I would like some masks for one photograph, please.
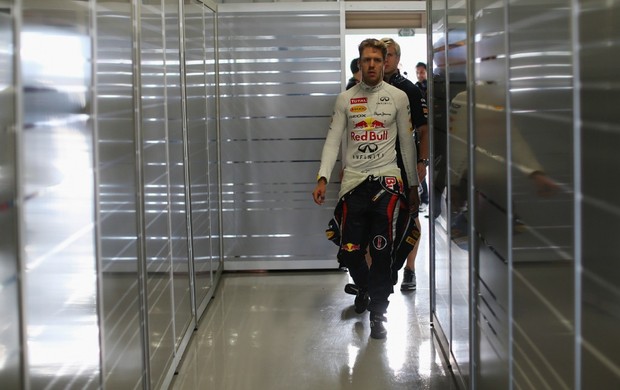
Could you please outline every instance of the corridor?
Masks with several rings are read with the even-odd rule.
[[[450,372],[442,362],[441,353],[433,339],[430,322],[428,276],[428,248],[424,241],[417,263],[417,291],[402,293],[397,285],[391,297],[387,315],[388,336],[386,340],[371,339],[367,312],[357,315],[353,308],[353,296],[345,294],[342,287],[350,280],[348,273],[339,271],[224,273],[211,303],[192,338],[172,384],[173,390],[215,389],[254,390],[323,389],[388,390],[411,389],[455,389]],[[423,218],[423,229],[426,234],[428,219]]]
[[[620,251],[611,237],[620,236],[620,191],[608,179],[620,176],[620,112],[613,104],[620,96],[614,64],[620,57],[620,1],[513,1],[183,0],[0,0],[0,257],[0,390],[78,389],[97,390],[444,389],[483,390],[526,389],[620,389],[620,339],[615,336],[620,319]],[[323,234],[338,199],[339,182],[331,179],[322,208],[310,199],[337,96],[344,90],[357,45],[347,37],[396,37],[404,52],[427,64],[429,152],[428,179],[433,224],[422,218],[424,247],[417,263],[418,291],[403,295],[397,286],[388,311],[388,340],[370,339],[368,314],[354,315],[353,298],[342,291],[350,276],[336,269],[336,248]],[[388,111],[365,104],[346,113],[353,123],[382,123]],[[370,159],[382,153],[376,143],[357,148]],[[411,65],[401,60],[401,74],[416,77]],[[425,49],[412,47],[404,37],[423,40]],[[344,166],[339,160],[331,173],[334,179]]]

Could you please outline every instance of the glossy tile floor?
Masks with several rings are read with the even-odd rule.
[[[337,271],[302,271],[251,273],[224,273],[215,295],[190,343],[171,388],[178,390],[210,389],[225,390],[353,389],[358,390],[441,389],[456,389],[451,374],[443,363],[431,333],[429,309],[428,264],[421,258],[416,262],[418,287],[416,292],[402,293],[397,289],[391,297],[387,317],[388,338],[384,340],[371,340],[367,312],[357,315],[353,309],[353,296],[345,294],[342,287],[350,281],[348,273]]]

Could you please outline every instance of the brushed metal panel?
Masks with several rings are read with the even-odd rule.
[[[13,9],[8,1],[0,1],[0,225],[1,229],[0,240],[0,320],[0,344],[3,350],[4,362],[0,366],[0,383],[9,388],[23,388],[21,373],[23,369],[20,355],[22,340],[20,328],[20,287],[18,273],[18,215],[16,207],[17,190],[16,175],[17,166],[16,162],[16,142],[14,128],[16,120],[15,103],[15,71],[13,63],[15,40],[13,21],[14,17]]]
[[[475,60],[473,82],[474,86],[473,135],[474,149],[473,184],[478,195],[475,201],[475,230],[480,238],[476,258],[478,278],[477,283],[475,345],[473,345],[477,368],[473,380],[475,388],[488,389],[507,387],[510,380],[509,327],[509,291],[507,266],[505,262],[508,257],[507,226],[507,185],[506,144],[505,57],[506,52],[505,41],[504,8],[487,1],[475,1],[470,10],[476,16],[471,31],[477,36],[473,50]]]
[[[211,284],[215,282],[215,275],[212,271],[218,270],[221,265],[221,250],[220,201],[221,194],[220,177],[220,143],[218,118],[220,115],[219,110],[219,96],[216,63],[216,13],[208,8],[204,8],[205,55],[205,93],[207,113],[206,122],[207,161],[206,166],[208,178],[207,182],[208,196],[209,229],[210,235],[209,243],[211,259],[209,266],[211,270],[210,275]]]
[[[503,209],[507,210],[507,194],[506,133],[505,98],[503,94],[504,88],[500,85],[478,85],[475,90],[475,109],[473,121],[473,128],[475,148],[474,186],[489,199]]]
[[[452,324],[451,285],[450,274],[451,270],[449,244],[450,243],[447,232],[436,223],[435,226],[435,245],[436,251],[434,260],[435,270],[435,283],[434,287],[435,303],[435,311],[438,321],[438,325],[447,336],[452,334]],[[452,341],[450,336],[448,343]]]
[[[570,123],[570,118],[572,114],[572,95],[571,84],[564,81],[551,84],[542,82],[537,80],[530,83],[523,83],[523,82],[512,84],[511,103],[513,110],[517,112],[524,111],[536,111],[544,120],[546,113],[552,120],[564,122],[565,125]],[[571,150],[570,137],[565,135],[564,139],[567,149]],[[552,77],[557,75],[549,75],[546,77]],[[561,74],[556,76],[562,77]],[[555,118],[553,114],[557,115]]]
[[[144,365],[142,335],[140,319],[140,305],[138,279],[138,241],[136,205],[136,166],[134,132],[133,88],[133,41],[131,5],[129,1],[97,1],[96,14],[97,19],[95,72],[98,136],[97,143],[99,158],[99,194],[101,271],[100,278],[103,325],[102,333],[103,347],[103,374],[106,388],[133,388],[142,386],[142,376]]]
[[[223,152],[233,153],[240,156],[245,156],[245,161],[251,161],[252,164],[266,163],[282,161],[288,161],[297,163],[302,162],[310,162],[314,163],[317,159],[317,151],[320,155],[323,144],[323,140],[315,140],[311,139],[305,140],[294,139],[292,133],[289,137],[282,139],[266,139],[240,140],[232,142],[225,142],[222,146]],[[240,164],[243,161],[235,161]]]
[[[498,33],[503,34],[505,29],[504,14],[504,9],[501,3],[491,0],[476,0],[471,7],[471,12],[473,13],[475,24],[474,22],[475,33],[483,35],[492,35]]]
[[[492,390],[509,388],[510,378],[508,367],[508,362],[509,356],[506,350],[493,344],[492,337],[493,332],[486,322],[485,317],[481,317],[477,323],[480,332],[476,358],[477,368],[476,389],[485,390]]]
[[[97,316],[97,288],[96,277],[94,149],[91,92],[93,78],[90,27],[91,10],[87,1],[46,2],[27,0],[21,2],[23,22],[20,33],[20,65],[22,75],[24,128],[21,139],[24,195],[23,204],[23,227],[25,299],[24,303],[28,349],[26,374],[31,388],[66,388],[70,386],[86,389],[100,388],[100,368],[99,322]]]
[[[475,50],[476,60],[481,62],[488,61],[499,61],[500,64],[504,63],[505,59],[505,37],[503,32],[495,32],[488,36],[482,36],[480,40],[475,43]],[[504,75],[502,74],[499,79],[494,80],[489,78],[489,75],[482,73],[477,73],[476,76],[478,80],[497,81],[503,81]]]
[[[433,130],[432,138],[434,147],[431,152],[434,159],[432,189],[433,195],[432,203],[433,209],[430,213],[434,217],[438,217],[443,214],[438,221],[430,225],[432,229],[432,247],[434,251],[432,259],[433,271],[431,286],[432,292],[432,310],[437,319],[437,326],[441,334],[450,336],[451,330],[450,283],[449,240],[446,228],[447,219],[445,199],[445,188],[448,184],[447,176],[448,172],[447,158],[448,146],[447,136],[448,132],[448,123],[449,93],[445,75],[447,71],[445,67],[446,61],[446,1],[432,1],[430,12],[431,24],[433,31],[432,37],[433,57],[433,63],[428,65],[428,74],[433,74],[432,97],[433,106],[430,111],[432,116]],[[444,342],[449,343],[449,339]]]
[[[574,240],[573,200],[563,195],[557,181],[562,180],[567,189],[573,186],[573,65],[571,35],[571,9],[562,1],[547,1],[538,4],[528,1],[516,0],[509,13],[509,68],[511,123],[512,187],[513,213],[519,216],[520,223],[513,228],[512,252],[513,266],[513,349],[514,381],[518,386],[527,387],[574,388],[574,369],[575,307],[573,238]],[[523,212],[536,213],[538,226],[530,227],[527,220],[519,215]],[[528,179],[532,170],[543,172],[548,183],[537,177]],[[537,38],[544,34],[545,41]],[[517,205],[516,200],[526,201]],[[527,117],[535,120],[523,121]],[[565,216],[556,219],[557,214]]]
[[[216,13],[208,8],[204,8],[205,56],[205,103],[207,111],[205,120],[207,159],[205,166],[207,177],[206,190],[208,194],[206,201],[208,223],[209,238],[207,243],[210,259],[202,264],[195,264],[196,275],[197,280],[204,279],[204,286],[212,286],[216,281],[216,272],[220,267],[221,263],[220,246],[220,200],[221,196],[220,185],[220,159],[219,152],[220,144],[218,122],[219,113],[218,108],[219,97],[217,89],[216,66]],[[206,305],[206,302],[196,302],[199,307]],[[197,281],[197,288],[201,288]]]
[[[504,78],[505,72],[505,68],[506,64],[504,59],[500,58],[494,58],[492,59],[485,59],[475,63],[474,66],[476,77],[477,80],[485,82],[496,83],[502,81]]]
[[[229,127],[223,141],[224,146],[227,142],[234,141],[241,139],[247,142],[257,139],[267,141],[270,139],[278,140],[283,139],[294,141],[299,139],[300,141],[311,140],[322,142],[321,138],[305,138],[299,137],[299,131],[300,121],[306,118],[284,117],[272,118],[272,120],[262,120],[254,121],[241,117],[241,111],[234,118],[226,119]],[[317,127],[328,126],[332,114],[316,116]],[[320,105],[323,107],[333,109],[331,101]],[[320,107],[319,111],[325,110]],[[223,102],[228,102],[224,98]],[[295,148],[299,150],[304,148]]]
[[[582,274],[581,317],[583,342],[581,348],[583,387],[618,387],[620,383],[620,361],[617,352],[620,348],[620,341],[611,335],[616,333],[615,327],[620,319],[620,292],[617,281],[620,276],[620,269],[617,265],[618,249],[616,238],[620,232],[620,211],[618,207],[618,197],[620,191],[613,182],[620,173],[620,162],[617,150],[620,140],[620,112],[616,103],[620,96],[614,64],[620,59],[618,17],[620,10],[619,3],[596,0],[588,2],[579,10],[579,55],[581,87],[579,91],[579,99],[581,107],[581,154],[583,207],[582,212]]]
[[[238,186],[256,182],[270,184],[275,187],[283,182],[290,182],[295,183],[298,187],[304,183],[300,178],[297,172],[302,171],[308,171],[317,165],[311,162],[295,161],[288,162],[286,171],[282,169],[283,162],[277,161],[269,161],[271,162],[258,163],[232,162],[222,168],[222,173],[224,184],[227,187],[231,185]],[[337,195],[338,191],[338,185],[330,185],[328,191],[334,191]],[[333,171],[338,172],[338,165]],[[297,191],[303,191],[298,188]],[[334,213],[332,208],[331,213]],[[331,216],[326,222],[330,220]]]
[[[447,39],[449,43],[446,63],[449,81],[449,94],[452,98],[449,111],[450,125],[447,141],[448,159],[447,208],[449,215],[449,242],[447,250],[449,256],[450,314],[450,351],[457,364],[454,371],[468,382],[472,365],[470,361],[470,311],[469,307],[470,293],[470,270],[468,236],[470,219],[467,212],[471,203],[469,198],[467,178],[469,170],[467,168],[469,151],[467,147],[469,135],[467,105],[462,105],[459,109],[462,117],[458,124],[452,118],[453,104],[457,98],[466,88],[467,78],[469,77],[467,55],[468,47],[466,17],[467,3],[455,0],[448,0],[447,5]],[[458,153],[465,157],[465,161],[452,158]],[[458,177],[449,173],[461,170]],[[454,129],[455,124],[460,129]]]
[[[171,311],[172,305],[172,299],[171,290],[173,287],[170,275],[170,268],[169,261],[161,262],[149,259],[148,268],[148,278],[147,285],[149,308],[149,341],[151,345],[149,349],[150,353],[151,383],[156,387],[163,383],[166,372],[171,366],[174,356],[174,337],[172,325],[173,315]]]
[[[194,2],[186,4],[184,8],[185,66],[187,125],[187,135],[189,150],[188,162],[190,178],[192,229],[192,256],[195,284],[196,307],[206,298],[212,283],[211,246],[211,214],[209,208],[209,171],[207,112],[206,90],[207,76],[206,51],[205,9],[201,4]]]
[[[172,268],[171,218],[169,170],[167,152],[167,123],[166,108],[165,45],[163,24],[164,10],[159,2],[140,7],[140,35],[141,61],[140,68],[142,129],[145,210],[145,240],[147,277],[148,331],[151,385],[157,387],[164,381],[164,377],[174,358],[174,336],[172,294],[173,286],[170,273]]]
[[[335,246],[323,238],[308,246],[306,237],[298,232],[307,228],[298,222],[313,212],[319,217],[313,218],[313,234],[323,234],[334,204],[318,209],[303,194],[308,194],[315,177],[334,99],[341,89],[340,58],[340,32],[339,13],[332,10],[322,10],[323,5],[317,4],[314,11],[307,10],[268,12],[237,12],[220,9],[218,16],[219,34],[226,39],[219,42],[221,108],[222,160],[224,251],[229,262],[235,259],[275,259],[285,257],[291,260],[290,267],[295,268],[295,259],[318,258],[335,258]]]
[[[299,123],[291,130],[299,133],[302,128],[307,128],[306,137],[317,132],[317,128],[330,121],[333,108],[333,97],[340,92],[341,86],[337,85],[327,85],[320,91],[320,95],[310,96],[311,91],[306,90],[307,95],[294,94],[272,93],[267,96],[259,96],[265,93],[256,92],[248,97],[243,96],[230,99],[225,95],[245,95],[246,91],[229,91],[222,89],[223,96],[221,100],[222,110],[222,117],[243,118],[248,121],[247,126],[253,126],[255,122],[265,121],[276,122],[281,119],[296,118]],[[317,118],[325,118],[316,124]],[[270,126],[278,127],[279,123],[274,123]],[[335,73],[333,77],[340,77]],[[228,121],[223,122],[228,126]]]
[[[492,248],[503,261],[508,261],[508,254],[510,249],[508,246],[508,218],[505,210],[488,198],[480,194],[477,201],[475,228],[481,238],[485,241],[488,246]]]
[[[188,220],[190,214],[186,195],[189,185],[186,181],[186,165],[185,144],[186,120],[183,103],[185,83],[181,66],[181,53],[182,47],[180,41],[183,37],[180,30],[181,26],[181,14],[180,3],[175,0],[163,0],[163,32],[165,49],[164,56],[164,84],[166,92],[165,115],[167,130],[167,157],[169,196],[170,249],[172,265],[171,272],[173,333],[175,354],[182,346],[182,342],[193,320],[191,301],[189,263],[190,251],[188,237]],[[167,367],[166,378],[172,367]]]
[[[476,301],[477,319],[475,354],[476,353],[477,374],[475,378],[476,388],[487,389],[506,388],[510,380],[509,367],[510,363],[509,344],[509,320],[510,316],[508,304],[509,295],[508,284],[508,265],[493,252],[483,241],[479,243],[479,277],[476,282],[478,294]]]
[[[560,388],[574,388],[574,341],[575,335],[573,322],[575,317],[574,308],[573,266],[571,262],[539,262],[517,263],[514,268],[513,306],[513,337],[515,373],[515,381],[524,386]]]
[[[618,288],[614,281],[618,275],[618,268],[616,263],[617,247],[613,238],[620,234],[619,214],[613,212],[594,201],[593,192],[587,191],[589,200],[584,203],[583,212],[583,224],[586,228],[583,235],[583,263],[584,269],[582,279],[583,287],[581,299],[582,317],[582,336],[585,342],[581,346],[583,364],[582,375],[584,387],[601,386],[613,388],[620,382],[617,371],[620,364],[616,352],[620,346],[620,341],[615,337],[610,336],[616,333],[619,309]],[[591,149],[584,151],[584,156],[593,156],[600,151]],[[610,237],[605,239],[601,237]]]
[[[505,260],[500,258],[492,247],[489,247],[485,242],[481,241],[479,251],[479,279],[484,284],[484,288],[480,287],[480,293],[485,293],[487,304],[504,325],[507,320],[509,311],[508,268]],[[507,329],[503,329],[503,333],[508,334]]]

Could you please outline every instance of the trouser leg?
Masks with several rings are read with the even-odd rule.
[[[399,199],[397,195],[391,194],[387,194],[373,204],[370,211],[371,221],[369,235],[369,246],[372,259],[372,264],[369,271],[369,280],[368,291],[371,299],[368,310],[374,313],[385,313],[389,304],[389,295],[393,293],[392,269],[392,255],[394,239],[393,235],[394,231],[394,224],[395,212],[398,208]]]
[[[420,185],[422,192],[420,196],[420,202],[423,203],[427,203],[428,205],[429,201],[428,187],[427,182],[425,177],[421,182]]]
[[[365,258],[365,254],[368,241],[368,223],[366,214],[367,208],[367,196],[365,196],[365,188],[358,188],[346,198],[343,204],[342,217],[342,233],[341,246],[338,255],[338,259],[341,264],[347,267],[352,278],[355,284],[365,290],[368,286],[369,270]]]

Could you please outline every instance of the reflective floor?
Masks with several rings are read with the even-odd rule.
[[[360,315],[353,311],[353,296],[345,294],[342,287],[349,282],[349,274],[338,271],[239,273],[225,273],[215,295],[190,343],[171,387],[176,390],[203,389],[271,389],[353,389],[357,390],[438,389],[455,389],[451,374],[443,363],[431,333],[429,309],[428,262],[417,260],[418,290],[404,294],[397,290],[391,297],[387,317],[388,336],[386,340],[371,339],[367,312]],[[426,247],[420,251],[427,254]]]

